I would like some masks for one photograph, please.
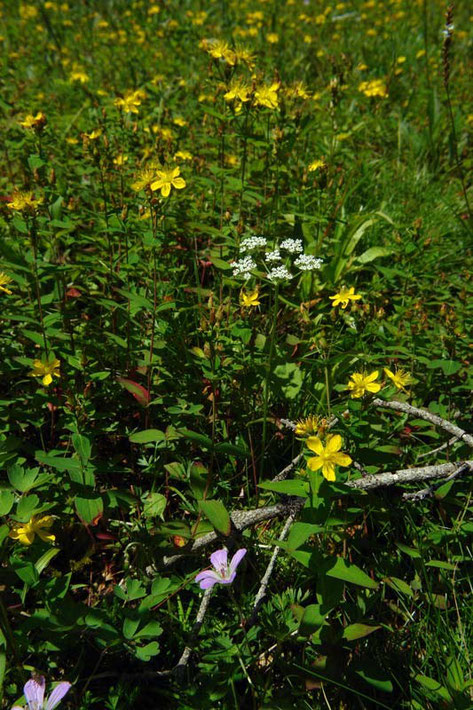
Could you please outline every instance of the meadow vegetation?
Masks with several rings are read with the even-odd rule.
[[[0,255],[1,340],[0,484],[0,705],[41,708],[47,690],[47,708],[182,708],[353,709],[467,710],[473,707],[472,499],[472,262],[473,20],[466,2],[454,12],[440,0],[97,0],[4,0],[0,5],[1,94]]]

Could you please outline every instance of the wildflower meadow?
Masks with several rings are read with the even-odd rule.
[[[181,710],[471,710],[473,706],[473,257],[473,5],[434,0],[0,0],[0,351],[0,706],[9,710],[107,710],[167,708]]]

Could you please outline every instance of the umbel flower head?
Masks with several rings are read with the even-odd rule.
[[[195,581],[200,584],[200,589],[207,589],[212,587],[216,584],[232,584],[236,575],[236,570],[239,564],[245,555],[247,550],[243,548],[238,550],[233,556],[229,564],[228,561],[228,551],[224,548],[213,553],[209,558],[214,569],[212,570],[205,570],[201,572],[195,577]]]
[[[33,370],[28,374],[32,377],[41,377],[44,386],[48,386],[53,380],[53,376],[58,377],[60,376],[59,368],[60,366],[60,361],[51,353],[47,359],[44,355],[41,360],[35,359],[33,363]]]
[[[45,679],[43,675],[38,678],[33,678],[26,683],[23,689],[24,695],[28,706],[27,710],[54,710],[69,691],[71,683],[64,681],[59,683],[52,691],[47,699],[44,699],[45,691]],[[23,710],[25,709],[15,704],[11,710]]]
[[[318,436],[309,437],[306,441],[307,447],[317,455],[309,458],[307,462],[308,467],[314,472],[322,468],[322,473],[325,478],[330,481],[335,481],[335,465],[348,466],[352,463],[351,457],[341,452],[342,440],[341,435],[327,435],[325,447]]]
[[[47,531],[51,528],[53,521],[53,517],[49,515],[37,515],[32,517],[28,523],[16,523],[10,532],[9,535],[12,539],[17,540],[24,545],[31,545],[34,541],[36,534],[45,542],[49,542],[51,543],[55,541],[55,535]]]
[[[376,393],[380,391],[381,385],[375,381],[380,373],[376,370],[369,374],[365,372],[357,373],[353,373],[347,386],[351,393],[351,398],[360,398],[367,392],[372,393]]]

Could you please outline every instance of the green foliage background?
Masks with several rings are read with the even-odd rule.
[[[229,535],[229,513],[287,501],[295,483],[276,491],[268,482],[305,448],[282,420],[335,416],[345,451],[368,473],[469,459],[467,445],[449,438],[426,421],[376,409],[367,397],[351,400],[345,387],[353,372],[378,370],[382,398],[408,401],[471,430],[472,221],[468,196],[472,163],[473,113],[471,106],[472,22],[467,6],[459,9],[447,43],[443,3],[438,0],[295,1],[55,2],[1,2],[1,85],[0,270],[12,280],[1,290],[0,499],[1,528],[0,669],[4,707],[21,701],[22,687],[33,671],[74,684],[63,705],[72,708],[457,708],[472,708],[471,485],[468,477],[447,484],[422,502],[402,502],[400,489],[357,494],[341,484],[361,476],[357,468],[338,469],[335,485],[299,465],[293,475],[307,503],[282,548],[259,614],[252,619],[253,601],[284,521],[273,519]],[[271,249],[287,238],[303,239],[305,252],[323,259],[322,268],[274,286],[262,269],[254,271],[246,289],[259,288],[260,306],[246,309],[239,304],[242,281],[231,272],[242,240],[254,234],[265,236]],[[232,586],[216,586],[197,640],[192,631],[202,594],[193,577],[209,564],[208,553],[224,545],[249,550]],[[52,515],[55,541],[23,545],[8,533],[34,516]],[[179,169],[186,186],[166,196],[134,183],[158,165]],[[58,375],[48,387],[30,374],[35,360],[59,359]],[[383,367],[411,372],[409,392],[399,391],[383,376]],[[182,676],[162,673],[175,666],[190,638],[196,650]],[[363,296],[341,310],[328,299],[344,286]],[[276,86],[277,107],[258,106],[257,90]],[[192,554],[192,542],[216,528],[220,540]],[[236,80],[245,83],[248,102],[224,98]],[[31,192],[37,207],[14,209],[17,191]],[[380,79],[381,95],[367,96],[362,83]],[[139,91],[132,112],[116,101]],[[228,43],[217,58],[213,39]],[[21,123],[44,113],[30,129]],[[170,565],[165,559],[183,551],[182,558]]]

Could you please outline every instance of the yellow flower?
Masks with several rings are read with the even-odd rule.
[[[307,447],[317,455],[308,459],[307,464],[311,471],[316,471],[322,468],[322,473],[325,478],[330,481],[335,481],[335,465],[348,466],[352,463],[352,459],[346,454],[339,452],[342,445],[342,440],[340,435],[328,435],[326,441],[326,446],[323,445],[319,437],[315,436],[310,436],[306,442]]]
[[[311,172],[317,171],[317,170],[325,167],[326,165],[325,161],[322,159],[316,159],[308,165],[308,171]]]
[[[88,82],[90,78],[88,74],[82,69],[78,67],[77,67],[71,72],[70,76],[70,80],[73,81],[77,81],[83,84]]]
[[[30,114],[27,115],[24,120],[18,123],[24,128],[38,130],[42,130],[42,129],[46,123],[46,115],[42,112],[38,112],[36,115]]]
[[[182,177],[179,177],[180,173],[180,167],[156,170],[157,175],[157,179],[151,183],[151,190],[153,191],[160,190],[163,197],[168,197],[171,191],[171,187],[173,187],[180,190],[186,187],[186,183]]]
[[[149,187],[150,183],[156,178],[156,170],[150,168],[146,168],[137,175],[137,179],[132,185],[132,189],[137,192],[145,188]]]
[[[403,369],[396,369],[396,372],[393,372],[387,368],[384,369],[385,374],[390,378],[397,389],[405,390],[407,384],[411,384],[413,381],[411,375]]]
[[[53,376],[58,377],[60,376],[59,368],[61,362],[52,355],[48,360],[43,360],[35,359],[33,363],[33,370],[28,374],[32,377],[41,377],[44,386],[48,386],[53,380]]]
[[[263,106],[269,108],[274,109],[278,107],[278,95],[277,93],[280,87],[279,83],[274,83],[271,85],[262,85],[257,88],[255,94],[256,105]]]
[[[141,105],[142,99],[146,97],[142,90],[137,90],[135,91],[127,91],[123,97],[119,97],[114,100],[114,105],[118,108],[126,113],[132,113],[136,114],[139,112],[137,107]]]
[[[366,392],[377,393],[381,389],[381,385],[375,382],[379,374],[377,370],[368,375],[366,372],[357,373],[353,373],[347,387],[351,392],[351,398],[361,398]]]
[[[326,421],[315,415],[310,415],[304,419],[299,419],[296,423],[294,433],[298,436],[304,437],[309,436],[322,434],[324,429],[325,429]]]
[[[173,119],[173,123],[178,126],[181,127],[183,127],[187,125],[187,121],[182,117],[176,117]]]
[[[128,156],[126,155],[120,154],[113,160],[113,164],[119,167],[123,166],[128,160]]]
[[[83,135],[87,140],[95,140],[99,138],[102,134],[102,129],[95,129],[89,133],[85,132],[84,131]]]
[[[173,157],[174,160],[180,159],[186,161],[192,160],[192,154],[188,151],[183,150],[185,151],[177,151]]]
[[[350,301],[360,300],[361,295],[355,293],[354,286],[349,289],[345,287],[341,287],[339,292],[334,295],[329,297],[333,301],[332,308],[341,304],[342,309],[345,309]]]
[[[267,39],[268,43],[274,44],[279,42],[279,37],[277,33],[268,33],[266,36],[266,41]]]
[[[35,198],[33,193],[30,191],[23,192],[18,190],[14,190],[10,202],[6,204],[8,208],[16,211],[33,212],[43,200],[41,198]]]
[[[257,287],[254,291],[249,293],[242,290],[240,294],[240,305],[245,308],[250,308],[255,307],[260,305],[259,296],[259,290]]]
[[[387,88],[384,79],[374,79],[372,80],[364,81],[359,84],[358,90],[363,93],[368,97],[377,97],[386,98],[388,94]]]
[[[3,272],[0,272],[0,291],[5,293],[11,295],[12,291],[9,290],[6,286],[13,281],[12,280],[8,275]]]
[[[55,535],[46,531],[53,525],[53,517],[49,515],[44,516],[33,516],[28,523],[16,523],[8,535],[13,539],[17,540],[22,544],[27,545],[31,545],[35,538],[36,533],[44,542],[55,542]]]
[[[232,82],[228,88],[228,91],[224,95],[224,99],[229,102],[229,101],[236,100],[240,102],[246,102],[250,100],[250,88],[243,82],[237,80]]]

